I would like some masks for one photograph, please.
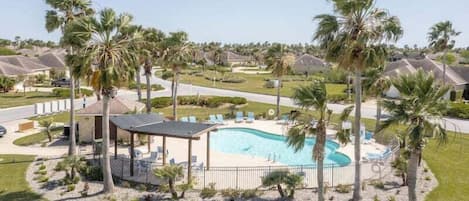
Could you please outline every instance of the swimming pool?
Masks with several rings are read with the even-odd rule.
[[[311,165],[316,163],[312,159],[312,148],[315,142],[315,138],[307,138],[303,149],[295,153],[293,148],[287,146],[286,141],[286,137],[269,133],[263,131],[247,128],[223,128],[213,133],[210,137],[210,147],[214,150],[226,153],[237,154],[241,154],[251,156],[260,157],[273,160],[275,157],[275,161],[291,166],[296,165]],[[324,165],[345,166],[351,163],[350,157],[335,151],[339,148],[339,144],[329,140],[326,140],[326,155]]]

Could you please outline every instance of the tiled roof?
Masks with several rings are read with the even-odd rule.
[[[55,53],[49,52],[38,57],[42,64],[56,69],[63,70],[66,68],[65,59],[65,54],[63,53]]]
[[[33,71],[40,71],[47,70],[51,69],[51,68],[40,63],[40,62],[37,58],[33,58],[19,55],[13,55],[11,56],[0,56],[0,61],[6,62],[21,68]]]
[[[128,100],[123,98],[117,97],[112,99],[111,99],[109,104],[110,106],[110,114],[113,115],[117,115],[124,114],[135,111],[140,111],[146,106],[142,103]],[[76,112],[79,115],[89,115],[98,116],[102,115],[102,100],[101,100],[82,109]]]
[[[327,63],[320,59],[312,55],[307,54],[303,54],[303,55],[298,57],[295,62],[293,67],[293,71],[297,72],[295,73],[313,72],[317,71],[326,70],[328,67]]]
[[[0,75],[11,77],[13,76],[24,75],[32,73],[32,71],[27,69],[24,69],[6,62],[0,61]]]

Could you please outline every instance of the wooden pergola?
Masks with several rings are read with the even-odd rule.
[[[162,137],[162,144],[163,152],[162,161],[163,165],[166,165],[167,158],[166,154],[166,138],[169,137],[171,138],[188,139],[188,155],[187,159],[188,165],[188,170],[187,174],[188,182],[192,176],[191,172],[192,158],[192,140],[200,140],[200,136],[206,133],[207,134],[206,159],[206,168],[210,169],[210,132],[216,130],[217,125],[213,124],[172,121],[166,119],[160,115],[154,114],[136,114],[132,115],[125,115],[113,117],[111,118],[111,122],[116,126],[121,129],[128,131],[130,134],[130,175],[134,176],[134,140],[135,134],[143,134],[151,136],[158,136]],[[115,157],[117,157],[117,139],[115,142]],[[117,135],[116,131],[115,135]]]

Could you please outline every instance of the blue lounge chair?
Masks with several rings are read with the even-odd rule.
[[[390,148],[386,148],[386,150],[384,152],[376,154],[377,153],[367,153],[365,159],[369,161],[382,161],[386,159],[392,154],[392,150]]]
[[[197,123],[196,117],[194,116],[189,116],[189,122],[193,123]]]
[[[172,160],[171,158],[169,162],[170,164],[171,165],[175,165],[176,163],[175,164],[175,159],[173,157]]]
[[[365,134],[363,143],[366,144],[367,144],[371,143],[375,141],[373,138],[373,133],[368,131],[365,133]]]
[[[209,115],[209,123],[216,124],[218,124],[219,123],[215,115]]]
[[[237,113],[236,111],[236,114],[235,123],[239,123],[244,121],[243,112],[238,111]]]
[[[282,115],[280,120],[276,122],[278,123],[277,124],[287,125],[289,122],[289,116],[287,115]]]
[[[224,124],[224,120],[223,115],[219,114],[217,114],[216,117],[219,124]]]
[[[188,117],[181,117],[180,120],[182,122],[189,122],[189,121]]]
[[[254,114],[253,112],[248,112],[247,118],[246,122],[249,123],[253,123],[255,119]]]

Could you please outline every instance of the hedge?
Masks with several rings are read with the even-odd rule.
[[[66,98],[70,97],[70,89],[64,88],[56,88],[51,92],[57,97],[62,98]],[[82,95],[90,96],[94,96],[93,95],[94,92],[92,90],[81,88],[80,92],[81,92]],[[75,95],[77,99],[78,97],[78,89],[75,89]]]
[[[193,96],[179,96],[178,99],[178,104],[181,105],[197,105],[203,107],[218,107],[222,105],[227,103],[237,105],[247,104],[247,100],[245,98],[239,97],[232,97],[210,96],[199,96],[201,97]],[[160,97],[156,98],[152,98],[151,103],[152,107],[157,108],[162,108],[167,107],[172,105],[172,101],[171,97]]]
[[[450,107],[448,111],[447,112],[447,116],[456,118],[469,119],[469,104],[459,103],[450,103]]]
[[[151,84],[151,90],[153,91],[157,91],[162,90],[165,88],[158,84]],[[131,89],[137,89],[137,84],[135,82],[131,82],[130,84],[129,82],[128,88]],[[146,89],[147,84],[140,84],[141,88],[142,89]]]

